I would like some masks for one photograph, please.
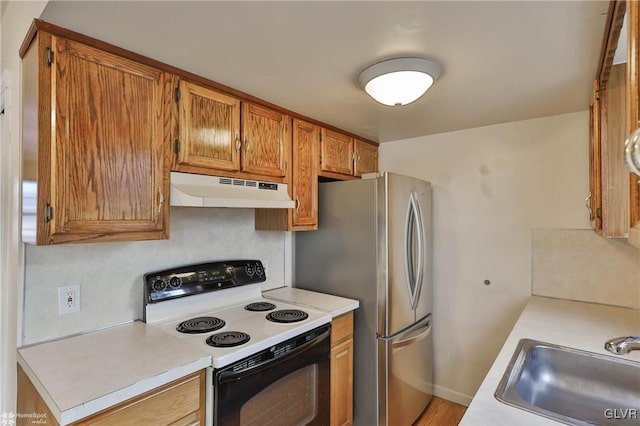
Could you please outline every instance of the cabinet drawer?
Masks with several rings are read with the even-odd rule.
[[[349,312],[340,316],[336,318],[332,321],[332,325],[331,344],[332,346],[341,341],[352,336],[354,323],[353,316],[353,312]]]
[[[173,424],[193,424],[197,419],[197,413],[194,417],[193,413],[201,410],[202,393],[202,385],[204,381],[204,372],[200,372],[179,380],[147,393],[81,421],[75,424],[82,425],[130,425],[134,426],[144,424],[164,425]]]

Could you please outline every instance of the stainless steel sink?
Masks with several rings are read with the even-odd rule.
[[[640,424],[640,363],[528,339],[521,339],[495,393],[495,397],[502,402],[560,422],[572,425],[603,425]]]

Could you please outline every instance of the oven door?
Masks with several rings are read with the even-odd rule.
[[[213,372],[214,400],[213,425],[218,426],[242,426],[253,425],[258,426],[329,425],[330,419],[330,324],[316,330],[286,341],[260,353]]]

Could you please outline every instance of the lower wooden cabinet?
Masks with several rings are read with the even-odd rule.
[[[53,426],[58,426],[59,424],[50,410],[20,365],[17,365],[17,412],[18,416],[14,419],[17,426],[32,424],[34,420],[38,422],[45,422],[43,423],[38,423]],[[35,418],[27,417],[21,417],[20,414],[34,414],[39,417]]]
[[[205,424],[205,372],[203,370],[172,382],[73,423],[73,425],[152,425],[192,426]],[[58,424],[33,385],[20,366],[18,366],[18,413],[46,413],[47,424],[56,425]]]
[[[353,313],[349,312],[333,320],[332,326],[331,369],[331,426],[341,426],[352,425],[353,419]]]

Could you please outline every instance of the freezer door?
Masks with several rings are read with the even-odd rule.
[[[391,339],[380,338],[379,350],[381,350],[380,359],[381,365],[379,426],[409,426],[413,424],[426,408],[432,397],[433,370],[432,372],[433,358],[432,321],[430,316],[421,320],[408,330]]]
[[[431,189],[429,183],[410,177],[390,173],[386,173],[379,183],[378,194],[378,210],[384,213],[378,215],[378,233],[383,237],[378,239],[380,245],[378,251],[378,265],[383,267],[386,272],[379,280],[379,295],[380,307],[378,336],[388,337],[406,328],[431,312],[431,227],[430,220],[431,208],[430,203]]]

